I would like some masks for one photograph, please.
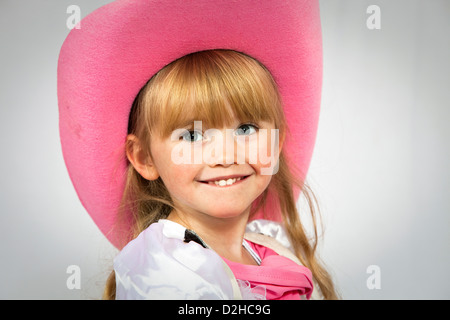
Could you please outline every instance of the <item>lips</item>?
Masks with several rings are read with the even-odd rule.
[[[199,180],[198,182],[215,186],[224,187],[233,185],[237,183],[246,179],[250,175],[231,175],[227,176],[222,176],[209,179],[205,180]]]

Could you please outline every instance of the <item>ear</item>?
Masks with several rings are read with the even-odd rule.
[[[128,159],[135,169],[144,179],[149,180],[155,180],[160,176],[150,157],[145,155],[140,145],[138,138],[132,134],[127,135],[126,148],[126,154]]]

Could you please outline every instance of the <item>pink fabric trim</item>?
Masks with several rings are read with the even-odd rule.
[[[312,273],[308,268],[304,267],[285,257],[279,255],[274,251],[266,247],[248,242],[256,253],[259,255],[262,261],[260,266],[251,265],[247,265],[231,261],[224,258],[223,259],[231,269],[236,279],[248,281],[252,288],[259,285],[266,287],[266,300],[293,300],[300,299],[303,294],[309,299],[313,290]]]

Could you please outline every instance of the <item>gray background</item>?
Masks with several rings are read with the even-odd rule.
[[[450,171],[449,167],[450,71],[450,2],[446,0],[419,1],[415,0],[380,1],[350,0],[321,0],[321,7],[324,47],[324,73],[322,111],[316,147],[309,173],[309,181],[319,200],[324,223],[323,238],[320,253],[330,270],[344,299],[449,299],[450,235]],[[66,8],[73,3],[81,8],[82,17],[109,1],[0,0],[0,141],[2,155],[0,159],[0,251],[0,299],[99,299],[116,251],[100,233],[79,202],[68,176],[62,157],[58,131],[58,115],[56,91],[56,69],[59,50],[68,32]],[[366,25],[368,6],[373,4],[381,7],[381,30],[369,30]],[[65,283],[70,275],[66,271],[70,265],[78,265],[81,271],[81,289],[70,290]],[[370,290],[365,283],[370,275],[366,271],[371,264],[381,269],[381,289]]]

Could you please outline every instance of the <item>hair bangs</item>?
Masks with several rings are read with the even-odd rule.
[[[148,128],[152,133],[156,133],[163,137],[168,137],[175,129],[187,127],[197,121],[202,121],[202,126],[209,128],[221,128],[230,126],[236,117],[241,123],[263,121],[274,122],[276,128],[283,130],[284,122],[280,97],[275,82],[267,69],[254,59],[244,54],[229,50],[217,50],[192,53],[173,62],[161,70],[151,81],[154,82],[146,96],[146,103],[152,104],[147,109],[150,113],[147,118],[151,122]]]

